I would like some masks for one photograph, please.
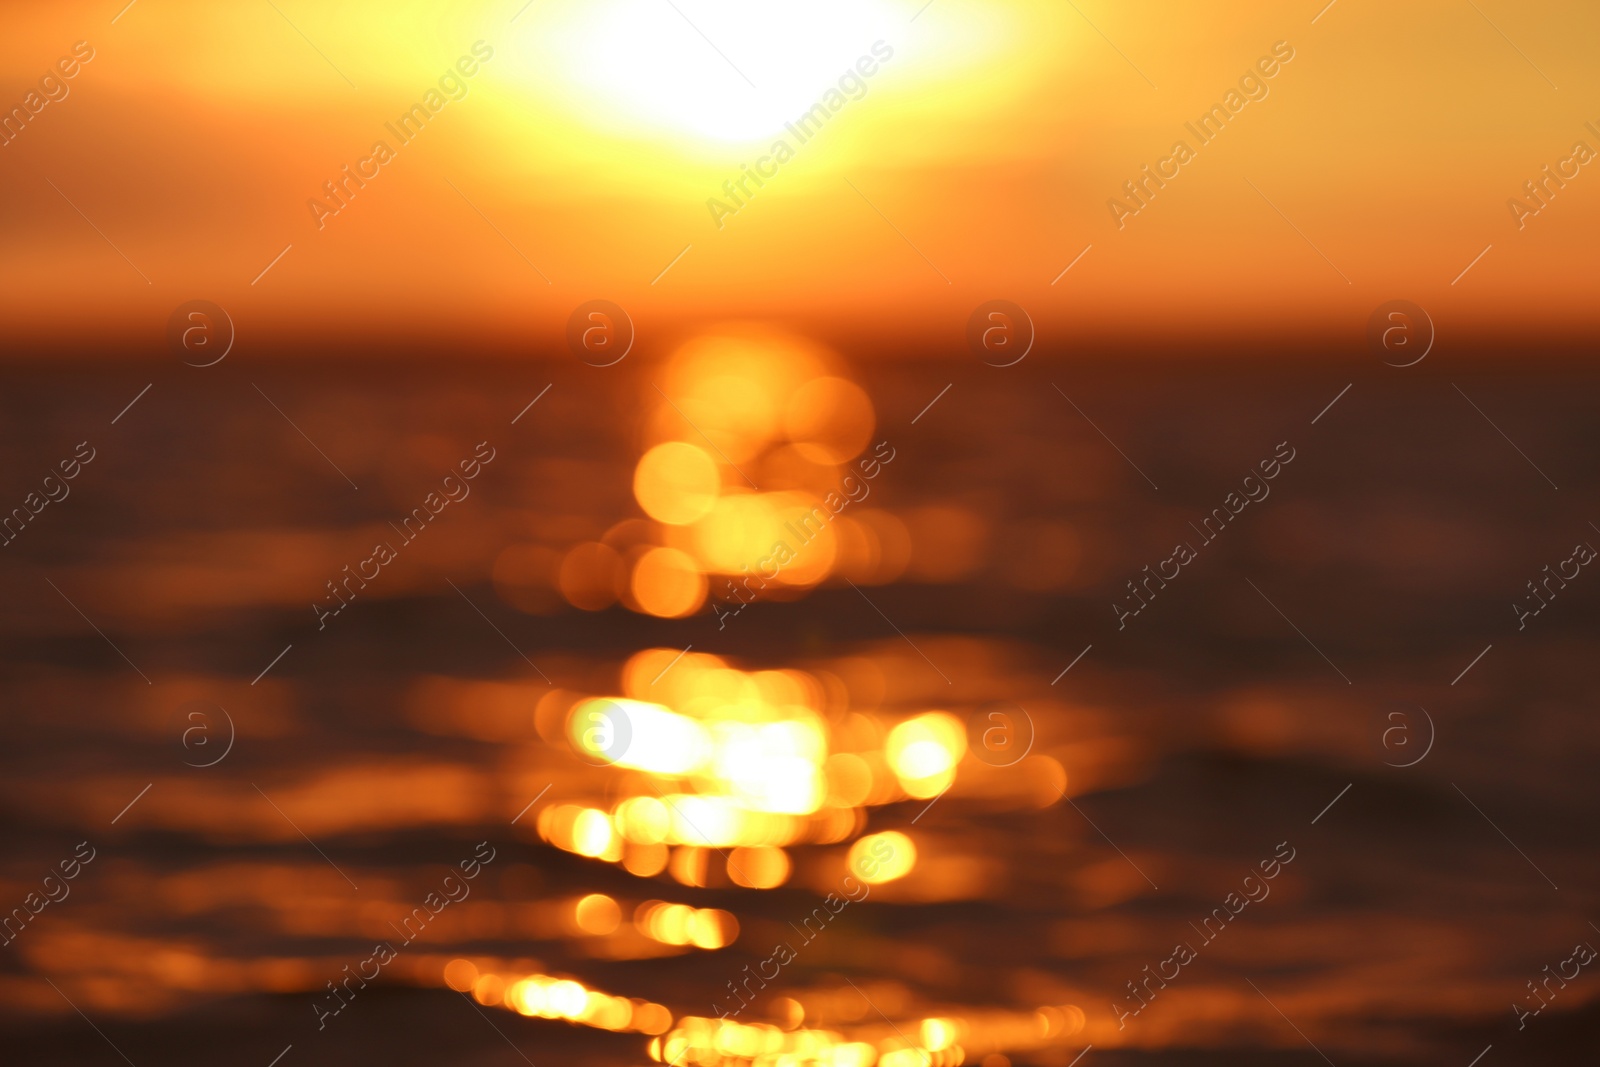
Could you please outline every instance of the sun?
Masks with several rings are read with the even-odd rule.
[[[568,86],[607,109],[611,120],[728,143],[756,141],[781,133],[786,125],[806,113],[881,40],[891,48],[908,36],[912,9],[891,0],[765,0],[755,3],[727,0],[592,0],[566,6],[541,29],[555,36],[547,53],[559,56]]]

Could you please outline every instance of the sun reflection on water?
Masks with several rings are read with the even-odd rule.
[[[784,847],[847,841],[865,825],[865,810],[903,800],[935,797],[952,787],[968,747],[963,725],[954,715],[933,709],[891,724],[855,712],[836,725],[821,710],[822,681],[800,670],[745,672],[710,654],[651,649],[636,653],[622,670],[624,691],[654,690],[660,703],[623,695],[573,699],[567,714],[566,742],[580,758],[640,774],[624,776],[608,809],[563,802],[542,809],[536,824],[540,837],[561,849],[624,866],[637,873],[660,871],[664,850],[672,850],[671,872],[684,884],[704,885],[705,850],[734,850],[724,861],[733,884],[766,889],[785,883],[791,866]],[[585,725],[601,716],[620,716],[632,733],[624,751],[609,752],[613,739]],[[665,662],[671,674],[644,681]],[[896,834],[906,844],[905,855],[915,856],[909,838]]]

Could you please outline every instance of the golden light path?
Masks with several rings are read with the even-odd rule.
[[[558,691],[541,700],[537,720],[562,723],[555,737],[588,763],[607,764],[617,777],[608,807],[563,802],[541,809],[536,824],[539,837],[562,850],[623,867],[638,878],[667,874],[685,886],[730,885],[759,890],[785,885],[794,869],[790,849],[850,844],[821,878],[838,885],[881,886],[909,876],[919,855],[912,835],[894,829],[864,834],[866,809],[909,799],[936,798],[951,788],[968,753],[963,724],[950,713],[933,708],[886,722],[855,713],[843,724],[825,717],[822,679],[800,670],[743,671],[714,655],[648,648],[632,656],[621,670],[621,694],[600,697]],[[1066,1042],[1084,1026],[1083,1012],[1074,1006],[1045,1007],[1033,1012],[965,1010],[874,1025],[868,1017],[849,1027],[800,1025],[815,1008],[817,991],[794,990],[771,1005],[781,1018],[775,1023],[691,1016],[672,1019],[666,1007],[588,989],[571,977],[494,970],[494,963],[458,960],[448,965],[446,983],[489,1006],[591,1026],[651,1035],[648,1052],[657,1061],[677,1064],[848,1067],[920,1067],[982,1061],[993,1067],[1007,1062],[1003,1054]],[[716,952],[737,940],[740,923],[728,912],[648,899],[633,908],[633,931],[658,944]],[[573,904],[572,926],[590,936],[610,935],[624,925],[621,904],[598,892]],[[631,727],[631,738],[619,752],[614,735],[592,726],[620,713]],[[1064,786],[1066,776],[1057,763],[1051,770]]]
[[[883,503],[896,493],[904,441],[880,428],[874,403],[836,352],[814,341],[763,323],[733,322],[710,326],[675,349],[636,393],[642,411],[630,488],[639,512],[566,538],[533,529],[501,550],[491,569],[501,599],[531,614],[551,615],[570,607],[598,613],[619,604],[631,611],[668,619],[713,614],[720,633],[753,604],[796,600],[819,586],[884,585],[903,580],[944,583],[966,580],[982,565],[986,543],[1001,536],[1010,542],[1000,578],[1011,585],[1039,592],[1057,591],[1080,580],[1081,535],[1070,523],[1036,519],[999,531],[982,511],[961,500],[897,509]]]
[[[653,1002],[607,994],[572,979],[542,974],[503,974],[481,969],[472,960],[457,958],[444,966],[443,981],[450,989],[469,994],[481,1005],[600,1029],[650,1035],[646,1054],[656,1062],[724,1067],[950,1067],[980,1060],[987,1067],[1009,1065],[1006,1053],[1064,1045],[1084,1028],[1085,1015],[1077,1006],[1043,1006],[1033,1011],[983,1011],[892,1021],[885,1016],[881,1025],[866,1023],[844,1030],[803,1026],[807,1010],[803,1001],[786,997],[775,1002],[780,1023],[751,1023],[689,1015],[673,1019],[667,1008]]]
[[[837,355],[819,345],[762,325],[731,324],[702,333],[675,352],[646,396],[645,441],[633,475],[633,495],[647,519],[623,519],[598,540],[574,544],[557,558],[539,546],[511,546],[495,565],[496,584],[512,604],[536,599],[539,587],[552,586],[569,605],[596,612],[619,602],[635,612],[677,619],[711,608],[721,625],[757,599],[783,600],[830,580],[882,585],[901,575],[910,561],[910,538],[905,522],[867,502],[897,455],[893,442],[881,438],[874,444],[875,410],[864,389],[848,378]]]
[[[860,714],[832,726],[817,709],[823,695],[816,679],[799,670],[742,672],[714,655],[651,648],[636,654],[623,670],[625,691],[651,690],[660,704],[631,696],[581,697],[559,690],[541,701],[540,717],[554,716],[565,703],[566,741],[580,757],[634,771],[609,811],[577,804],[554,804],[539,812],[539,836],[566,851],[619,864],[643,878],[668,869],[684,885],[706,885],[707,850],[729,850],[726,873],[737,883],[765,889],[784,883],[789,867],[783,847],[801,844],[832,844],[856,838],[864,824],[864,809],[905,800],[935,798],[952,786],[968,745],[962,723],[949,713],[932,709],[888,726]],[[871,872],[849,865],[865,882],[879,884],[910,872],[916,855],[910,840],[895,832],[890,843],[898,861]],[[632,735],[623,751],[608,753],[609,731],[593,727],[623,716]],[[670,672],[653,685],[650,680],[675,659]]]

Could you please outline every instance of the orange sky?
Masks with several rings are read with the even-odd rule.
[[[718,0],[547,0],[460,4],[252,2],[107,2],[11,6],[0,51],[0,107],[21,106],[80,40],[94,53],[0,152],[0,299],[12,353],[117,338],[157,351],[172,307],[202,297],[229,308],[244,335],[514,338],[522,351],[558,350],[566,315],[583,300],[612,298],[641,320],[764,314],[873,333],[960,331],[973,305],[996,296],[1018,301],[1060,336],[1331,329],[1357,337],[1376,303],[1407,296],[1465,335],[1489,327],[1522,336],[1590,329],[1600,168],[1584,166],[1520,230],[1506,202],[1583,140],[1600,152],[1600,76],[1585,51],[1600,29],[1594,5],[1467,0],[1258,2],[1113,4],[1102,0],[821,0],[805,5],[747,5]],[[409,145],[386,129],[480,41],[493,51]],[[1186,130],[1279,43],[1294,50],[1208,145]],[[1196,155],[1120,230],[1106,202],[1183,139]],[[891,52],[805,144],[785,130],[880,40]],[[307,202],[382,139],[395,155],[321,230]],[[706,202],[783,137],[795,151],[719,229]]]

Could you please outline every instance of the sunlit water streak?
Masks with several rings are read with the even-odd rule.
[[[1450,787],[1430,758],[1411,779],[1383,778],[1369,709],[1311,654],[1226,597],[1239,560],[1221,553],[1196,574],[1192,601],[1174,594],[1149,609],[1158,634],[1132,661],[1097,648],[1061,678],[1127,557],[1107,530],[1182,525],[1117,482],[1119,461],[1086,429],[1060,443],[1059,412],[1023,407],[1004,416],[1072,482],[1040,504],[971,496],[970,420],[996,417],[969,401],[953,430],[908,420],[948,381],[860,374],[817,346],[759,330],[784,356],[781,375],[757,360],[721,367],[704,338],[625,390],[652,429],[637,439],[609,440],[558,387],[540,404],[539,442],[508,449],[399,566],[360,592],[331,638],[308,607],[327,574],[437,480],[500,414],[477,395],[398,385],[356,433],[313,413],[306,425],[384,504],[330,513],[304,487],[330,475],[282,428],[237,430],[260,475],[197,500],[191,486],[214,484],[203,456],[154,465],[155,439],[104,449],[53,521],[66,555],[46,569],[154,680],[149,687],[20,568],[4,580],[47,632],[11,662],[15,744],[4,792],[24,835],[0,886],[19,907],[53,863],[87,836],[101,855],[16,937],[0,984],[12,1009],[73,1017],[45,975],[95,1019],[174,1019],[224,998],[272,995],[305,1017],[329,980],[387,938],[472,842],[492,837],[502,855],[354,998],[336,1025],[359,1024],[401,987],[469,995],[484,1010],[629,1042],[628,1061],[726,1062],[753,1054],[892,1065],[910,1057],[1064,1063],[1084,1048],[1295,1043],[1246,976],[1318,1043],[1413,1048],[1391,1022],[1495,1018],[1532,973],[1586,936],[1474,812],[1428,807]],[[1109,1009],[1285,835],[1302,858],[1124,1032]],[[897,453],[852,501],[786,566],[731,619],[710,608],[715,590],[788,536],[777,493],[813,507],[882,439]],[[1505,739],[1456,716],[1454,779],[1562,880],[1591,864],[1494,789]],[[1284,494],[1261,509],[1277,539],[1247,542],[1252,575],[1285,542],[1330,565],[1385,564],[1358,540],[1318,539],[1324,504]],[[1433,500],[1364,518],[1414,535],[1420,554],[1382,579],[1385,588],[1488,598],[1494,591],[1423,554],[1452,504]],[[1318,633],[1351,676],[1398,688],[1430,670],[1447,682],[1466,660],[1416,649],[1398,666],[1363,651],[1336,601]],[[1584,725],[1559,712],[1580,646],[1543,650],[1545,702],[1516,705],[1532,729],[1563,729],[1578,751],[1540,774],[1582,796]],[[228,757],[206,773],[184,764],[182,709],[201,698],[228,709],[241,735]],[[1026,757],[1000,767],[983,747],[995,703],[1026,709],[1037,731]],[[126,515],[127,538],[113,551],[72,526],[70,506],[109,499]],[[635,733],[625,751],[585,732],[586,713],[621,705]],[[1035,452],[979,456],[990,481],[1037,478]],[[1229,480],[1231,455],[1203,460],[1196,501]],[[1592,995],[1575,982],[1558,1007],[1581,1010]],[[453,580],[504,633],[504,640],[449,587]],[[821,381],[830,397],[813,415],[805,386]],[[289,642],[293,651],[255,686],[248,683]],[[684,575],[699,607],[681,615]]]

